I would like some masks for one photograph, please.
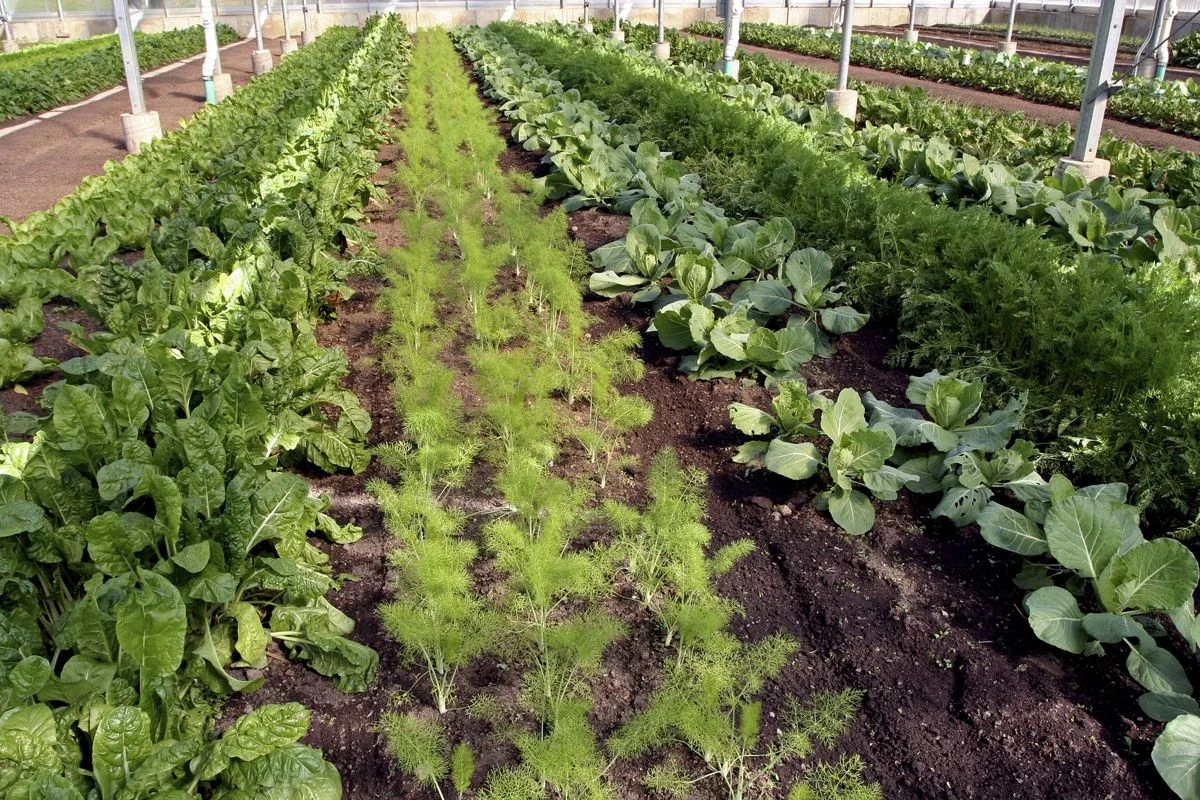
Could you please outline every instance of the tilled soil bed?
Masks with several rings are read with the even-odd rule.
[[[644,379],[624,388],[653,402],[655,421],[628,439],[639,463],[616,477],[609,495],[632,505],[645,503],[645,476],[656,454],[668,447],[708,476],[708,521],[715,547],[744,536],[754,539],[757,549],[720,581],[721,590],[745,608],[733,629],[751,641],[777,631],[793,634],[802,644],[793,662],[762,696],[766,713],[779,713],[788,697],[850,687],[866,690],[863,709],[839,751],[861,753],[887,798],[1140,800],[1167,796],[1148,759],[1156,726],[1137,713],[1136,692],[1116,654],[1101,658],[1061,656],[1036,639],[1022,615],[1021,592],[1011,581],[1020,561],[984,544],[973,527],[962,531],[928,516],[933,504],[910,494],[880,508],[876,529],[861,539],[845,535],[809,503],[818,488],[763,473],[750,473],[729,459],[743,438],[728,425],[727,403],[765,401],[765,389],[751,381],[692,382],[675,370],[679,356],[648,336],[640,352],[647,366]],[[335,517],[364,527],[361,542],[331,550],[333,571],[356,576],[329,599],[360,623],[354,637],[381,651],[381,681],[366,694],[346,695],[300,664],[274,659],[263,691],[231,700],[230,712],[269,702],[298,699],[315,710],[308,743],[323,750],[342,773],[347,799],[435,798],[437,793],[395,773],[375,724],[397,694],[420,684],[378,622],[377,606],[389,597],[386,555],[393,542],[364,483],[378,473],[376,466],[364,476],[313,479],[314,490],[331,492]],[[353,368],[347,381],[376,421],[375,442],[400,437],[375,339],[384,333],[387,319],[373,308],[378,283],[364,278],[334,324],[322,331],[322,344],[343,346]],[[649,701],[664,655],[657,632],[636,626],[607,653],[592,720],[605,736]],[[872,325],[840,340],[836,356],[806,365],[812,388],[852,387],[896,403],[902,398],[908,375],[882,366],[890,345],[887,333]],[[488,735],[488,725],[460,710],[445,715],[450,740],[475,743],[480,772],[516,759],[514,748]],[[590,248],[625,235],[627,217],[583,210],[570,216],[569,233]],[[646,312],[617,301],[591,300],[585,306],[596,318],[593,336],[624,327],[645,330]],[[464,703],[483,689],[511,688],[514,677],[496,659],[484,658],[458,679]],[[618,765],[610,776],[621,798],[648,798],[631,769],[646,763]],[[500,161],[508,170],[533,170],[537,160],[515,144]],[[385,212],[375,215],[375,226],[395,225]],[[613,600],[609,613],[624,616],[622,601]],[[567,447],[560,462],[569,471],[573,455]]]

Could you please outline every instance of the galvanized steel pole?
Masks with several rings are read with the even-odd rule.
[[[1125,0],[1102,0],[1081,108],[1080,120],[1071,157],[1060,161],[1059,172],[1071,167],[1079,169],[1088,181],[1108,174],[1109,162],[1095,158],[1109,94],[1121,87],[1113,84],[1112,79],[1124,18]]]
[[[2,23],[4,36],[4,52],[14,52],[17,48],[17,44],[13,34],[10,22],[10,13],[5,0],[0,0],[0,23]]]
[[[121,50],[132,113],[141,114],[147,112],[135,42],[129,16],[126,0],[113,0],[114,16]]]
[[[147,110],[132,25],[126,0],[113,0],[113,8],[130,101],[131,113],[121,114],[121,124],[127,150],[134,154],[140,153],[143,144],[161,136],[161,125],[158,113]]]
[[[740,65],[736,57],[740,36],[740,25],[743,0],[722,0],[725,12],[725,23],[723,39],[723,56],[719,64],[720,70],[728,76],[738,79],[740,70]]]
[[[844,0],[841,37],[841,47],[839,57],[836,89],[841,92],[847,89],[853,23],[852,19],[854,6],[854,0]]]
[[[1010,6],[1008,15],[1006,35],[1004,41],[1007,42],[1011,42],[1012,40],[1015,21],[1015,17],[1017,9],[1017,0],[1010,0]]]
[[[264,49],[262,34],[260,14],[258,0],[252,0],[251,4],[254,23],[254,29],[256,40],[256,51],[263,51]]]

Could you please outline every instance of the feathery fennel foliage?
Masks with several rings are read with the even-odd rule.
[[[733,797],[774,797],[774,771],[785,759],[805,757],[850,715],[836,702],[783,715],[784,734],[763,731],[758,693],[790,660],[796,644],[783,636],[743,645],[726,631],[738,605],[716,593],[715,581],[753,548],[747,539],[710,551],[703,480],[668,453],[657,459],[648,480],[650,502],[644,510],[608,502],[599,514],[596,493],[622,465],[626,437],[654,414],[650,404],[619,389],[642,375],[637,333],[621,332],[590,340],[573,269],[583,263],[578,247],[565,247],[561,211],[539,218],[540,187],[526,198],[494,164],[502,144],[440,32],[423,35],[410,125],[400,136],[408,162],[396,173],[413,205],[403,224],[422,259],[392,257],[397,279],[387,302],[401,313],[393,325],[392,367],[406,443],[379,448],[380,458],[401,480],[371,485],[400,544],[391,559],[396,570],[395,599],[380,609],[386,625],[414,661],[425,666],[439,710],[452,705],[456,671],[484,652],[496,654],[520,690],[464,697],[467,715],[491,725],[491,740],[513,744],[520,762],[475,776],[474,754],[464,742],[453,748],[412,715],[388,715],[389,747],[403,770],[442,792],[442,781],[485,800],[603,799],[615,796],[608,774],[614,761],[675,742],[695,751],[712,773],[696,776],[670,761],[648,772],[646,786],[685,798],[699,781],[722,781]],[[645,608],[660,620],[672,650],[661,687],[648,708],[603,744],[591,724],[592,703],[610,646],[627,632],[607,607],[621,569],[627,571]],[[818,800],[868,800],[849,793],[846,765],[808,768],[796,789]],[[485,477],[503,501],[499,515],[484,523],[453,489]],[[596,469],[595,478],[557,478],[555,461],[574,437]],[[496,583],[479,592],[472,575],[482,563]]]
[[[449,773],[449,762],[445,753],[449,746],[446,733],[440,722],[423,720],[411,714],[388,712],[381,719],[380,726],[388,745],[389,752],[403,771],[413,776],[419,783],[436,788],[439,797],[444,797],[439,784]]]
[[[488,649],[492,639],[495,622],[473,590],[473,580],[469,569],[476,556],[476,547],[469,542],[446,537],[417,540],[392,552],[390,560],[399,573],[395,600],[380,607],[380,614],[388,632],[403,648],[406,654],[423,665],[439,712],[445,713],[454,693],[454,683],[458,670]]]

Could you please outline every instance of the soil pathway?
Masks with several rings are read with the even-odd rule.
[[[85,176],[102,174],[105,161],[122,158],[126,153],[119,115],[129,110],[128,96],[124,84],[101,93],[102,99],[79,101],[55,110],[7,121],[0,128],[0,148],[5,156],[0,161],[0,215],[20,219],[34,212],[48,208],[75,189]],[[199,72],[202,54],[178,63],[173,68],[144,79],[143,85],[148,107],[159,113],[164,131],[175,129],[204,105],[203,87]],[[247,40],[222,49],[222,66],[233,78],[235,86],[245,85],[252,78],[250,53],[255,47],[254,40]],[[266,47],[278,54],[278,40],[263,41]],[[36,119],[36,124],[20,127]]]
[[[1068,123],[1073,127],[1078,118],[1078,110],[1037,103],[1012,96],[910,77],[875,69],[851,65],[850,77],[862,81],[885,86],[920,87],[932,96],[953,102],[1009,112],[1020,112],[1033,119],[1052,124]],[[1200,153],[1200,140],[1106,117],[1103,129],[1113,135],[1154,148],[1174,148],[1185,151]],[[836,73],[837,65],[834,60],[802,55],[743,43],[739,45],[742,50],[797,64],[809,69],[832,74]],[[700,39],[715,41],[712,37],[696,36]]]

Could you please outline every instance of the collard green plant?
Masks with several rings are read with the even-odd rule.
[[[769,442],[757,441],[748,443],[739,448],[735,461],[766,469],[794,480],[806,480],[816,475],[824,465],[832,486],[816,495],[816,504],[828,511],[836,523],[846,531],[856,535],[865,534],[874,526],[874,507],[864,489],[880,500],[893,500],[907,483],[918,480],[918,476],[888,464],[896,449],[897,436],[885,423],[868,424],[862,400],[854,390],[844,388],[833,402],[819,392],[808,393],[804,381],[793,380],[780,382],[772,414],[741,404],[730,405],[731,421],[739,430],[753,436],[779,434]],[[830,441],[824,459],[815,442],[795,439],[816,437],[820,432]],[[819,432],[811,423],[820,412]]]
[[[901,462],[901,469],[920,478],[908,487],[918,493],[944,493],[932,515],[947,517],[960,527],[974,522],[997,488],[1007,489],[1023,497],[1043,490],[1045,482],[1035,471],[1032,461],[1036,451],[1028,442],[1018,441],[1009,445],[1012,437],[1022,424],[1026,399],[1024,395],[1013,398],[1002,408],[983,413],[983,386],[933,371],[910,380],[906,395],[908,400],[923,407],[924,415],[914,409],[893,407],[868,393],[865,398],[873,423],[887,424],[896,434],[898,443],[909,456]],[[933,452],[920,453],[913,449],[932,445]]]
[[[1181,715],[1169,721],[1155,743],[1152,754],[1153,761],[1159,773],[1174,792],[1184,800],[1200,797],[1200,715],[1190,713]]]
[[[769,316],[775,316],[794,310],[803,318],[803,327],[813,339],[815,352],[825,358],[833,355],[832,344],[828,334],[844,334],[859,330],[866,322],[869,316],[847,305],[836,305],[842,298],[840,287],[831,285],[833,263],[827,253],[811,248],[790,252],[782,266],[782,278],[741,283],[733,297],[735,301],[741,297],[747,299],[753,308]]]
[[[1191,646],[1195,647],[1193,595],[1200,580],[1200,568],[1191,552],[1177,540],[1164,538],[1145,541],[1140,531],[1137,508],[1125,505],[1127,488],[1120,483],[1076,488],[1056,474],[1046,487],[1045,498],[1027,500],[1024,513],[992,501],[979,516],[980,533],[989,543],[1031,559],[1017,581],[1031,591],[1025,601],[1031,627],[1040,639],[1072,653],[1099,654],[1105,644],[1124,644],[1130,649],[1126,664],[1130,674],[1148,692],[1138,700],[1144,712],[1162,721],[1196,710],[1192,686],[1177,658],[1154,641],[1162,628],[1147,615],[1156,612],[1168,614]],[[1097,608],[1085,613],[1081,604]]]
[[[630,228],[625,238],[595,249],[591,255],[593,263],[604,270],[589,276],[589,290],[602,296],[611,297],[628,292],[633,294],[632,302],[649,302],[658,298],[664,291],[662,282],[668,275],[677,244],[669,238],[671,225],[654,201],[646,199],[638,202],[632,209]]]

